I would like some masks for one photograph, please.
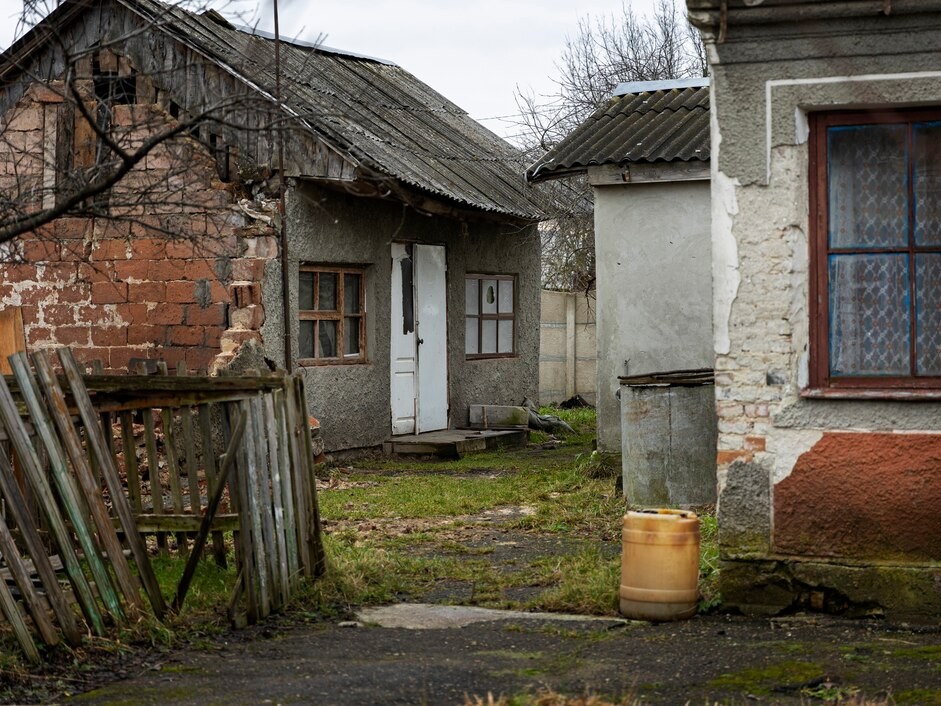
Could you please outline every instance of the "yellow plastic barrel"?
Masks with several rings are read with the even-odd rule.
[[[658,509],[628,512],[623,518],[621,583],[620,588],[620,612],[628,618],[652,621],[666,621],[686,619],[695,614],[698,601],[699,554],[700,542],[699,519],[695,513],[681,510]]]

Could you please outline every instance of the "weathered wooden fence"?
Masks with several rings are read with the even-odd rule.
[[[67,349],[58,352],[62,375],[45,352],[10,356],[13,375],[0,380],[0,495],[0,614],[9,624],[29,660],[39,661],[35,636],[48,645],[80,642],[85,631],[103,635],[108,625],[126,623],[147,607],[160,619],[168,608],[151,565],[151,555],[176,551],[188,558],[170,608],[179,610],[207,542],[217,563],[226,563],[228,532],[239,577],[228,607],[234,623],[255,622],[286,603],[301,576],[316,577],[325,570],[303,380],[292,376],[214,378],[158,375],[84,375]]]

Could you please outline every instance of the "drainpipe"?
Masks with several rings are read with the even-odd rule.
[[[284,368],[289,373],[293,372],[292,323],[290,300],[290,280],[288,242],[285,201],[286,197],[286,186],[284,172],[284,125],[278,131],[279,206],[280,220],[280,255],[282,287],[282,300],[284,331]],[[275,70],[276,78],[275,95],[279,117],[282,117],[280,42],[278,0],[273,0],[275,47]]]

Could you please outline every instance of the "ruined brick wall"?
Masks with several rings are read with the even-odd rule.
[[[261,287],[265,259],[277,256],[277,238],[269,216],[240,207],[236,184],[220,181],[215,158],[205,146],[188,135],[159,146],[108,193],[108,217],[61,217],[8,245],[4,254],[20,262],[0,264],[0,306],[22,306],[28,350],[69,346],[85,361],[100,360],[108,371],[126,371],[132,360],[164,360],[172,368],[182,361],[192,370],[206,370],[230,360],[239,344],[247,340],[262,340],[259,331],[264,320]],[[35,84],[4,118],[0,141],[0,189],[31,209],[52,204],[57,196],[51,189],[63,149],[81,150],[79,129],[70,144],[63,141],[61,111],[67,108],[60,91]],[[173,119],[156,104],[113,105],[112,125],[125,144],[135,146],[160,126],[170,124]]]

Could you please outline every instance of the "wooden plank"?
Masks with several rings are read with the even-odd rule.
[[[200,529],[194,542],[194,547],[178,586],[175,598],[172,606],[174,611],[178,612],[181,608],[211,528],[216,519],[216,515],[221,501],[223,490],[236,455],[235,451],[241,442],[246,425],[244,416],[239,416],[225,455],[226,461],[220,470],[219,481],[216,490],[211,497],[208,504],[206,513],[202,518]]]
[[[0,581],[0,610],[11,626],[22,650],[31,664],[38,664],[42,661],[35,643],[23,618],[8,586],[5,581]]]
[[[175,438],[173,432],[172,414],[170,408],[164,408],[161,412],[162,429],[164,438],[164,447],[173,511],[179,515],[183,514],[184,505],[180,477],[180,469],[177,459]],[[188,543],[185,533],[176,533],[177,548],[184,557],[188,554]]]
[[[33,585],[31,577],[15,544],[12,533],[4,518],[0,514],[0,552],[23,598],[24,603],[42,639],[47,645],[54,646],[59,643],[59,635],[48,614],[49,607],[45,599],[40,596]],[[0,453],[0,476],[8,476],[12,480],[12,469],[7,459]],[[4,495],[7,505],[14,501]],[[38,558],[31,553],[34,566]]]
[[[262,525],[262,533],[265,552],[265,564],[269,585],[269,595],[272,609],[279,609],[283,604],[280,599],[283,589],[280,580],[279,564],[283,562],[283,557],[279,552],[280,548],[275,531],[275,506],[272,491],[271,475],[267,453],[268,449],[264,417],[265,411],[261,394],[252,398],[250,402],[253,411],[252,426],[257,472],[257,486],[258,508]],[[280,493],[276,502],[280,503]]]
[[[143,513],[141,489],[136,446],[133,428],[133,414],[129,411],[121,411],[120,418],[125,474],[128,493],[133,510],[139,515]]]
[[[273,407],[272,417],[275,425],[275,433],[273,437],[277,446],[279,473],[281,481],[282,503],[284,514],[286,553],[288,561],[288,570],[292,589],[296,586],[300,577],[300,564],[299,560],[296,527],[297,520],[295,510],[295,495],[288,450],[287,431],[284,408],[284,390],[276,390],[268,397]]]
[[[95,411],[82,383],[82,379],[69,349],[64,348],[59,350],[59,357],[73,393],[74,398],[87,431],[92,450],[101,465],[111,496],[112,506],[121,520],[125,531],[126,538],[137,565],[138,571],[156,617],[161,620],[165,612],[166,606],[145,546],[141,537],[136,530],[132,510],[125,494],[113,459],[107,451],[101,428],[96,424]]]
[[[301,466],[299,446],[298,418],[293,380],[289,379],[285,381],[284,394],[284,405],[286,437],[292,483],[295,491],[293,500],[295,507],[296,525],[295,529],[300,563],[304,575],[308,577],[313,576],[314,561],[310,551],[310,544],[306,540],[306,528],[309,523],[309,514],[308,495],[304,476],[299,470]]]
[[[268,548],[264,531],[262,517],[264,500],[260,491],[259,472],[255,447],[257,437],[255,432],[257,423],[255,411],[250,400],[243,404],[249,411],[248,423],[251,433],[245,437],[241,448],[244,461],[244,485],[246,493],[243,497],[246,501],[253,545],[252,561],[254,565],[258,589],[258,620],[269,616],[271,609],[271,602],[268,565]]]
[[[275,540],[279,559],[276,567],[278,571],[282,606],[290,600],[293,574],[290,569],[291,563],[287,538],[289,525],[285,510],[290,506],[290,496],[285,497],[283,477],[288,471],[280,453],[279,434],[273,399],[275,393],[264,395],[263,404],[264,408],[265,434],[268,444],[268,455],[270,466],[272,504],[274,511]]]
[[[258,592],[255,577],[257,573],[254,558],[254,538],[251,529],[251,499],[248,495],[245,446],[244,441],[235,452],[235,479],[229,486],[233,503],[240,517],[240,530],[236,538],[236,556],[241,586],[233,595],[233,601],[244,594],[246,605],[246,618],[249,623],[257,623],[259,612]],[[244,400],[238,405],[228,405],[224,417],[227,437],[231,438],[231,419],[238,414],[245,415],[248,424],[249,406]],[[224,458],[220,463],[220,468],[225,462]]]
[[[10,375],[12,371],[8,362],[8,357],[18,352],[22,352],[26,350],[23,320],[21,307],[15,306],[6,306],[0,310],[0,375]]]
[[[33,365],[48,406],[48,411],[57,429],[88,509],[97,530],[99,540],[108,555],[117,584],[124,595],[129,606],[136,610],[142,607],[139,582],[130,569],[117,536],[112,527],[110,518],[102,497],[100,487],[93,475],[88,460],[84,455],[79,436],[66,409],[64,395],[53,373],[51,365],[44,351],[38,351],[32,355]]]
[[[180,409],[181,423],[183,433],[185,458],[189,496],[190,511],[197,515],[201,514],[202,504],[198,473],[198,464],[193,422],[193,409],[187,406]],[[184,377],[188,375],[186,364],[182,360],[177,367],[177,375]],[[209,496],[209,492],[207,487],[207,501]]]
[[[207,404],[198,406],[198,416],[201,435],[202,452],[202,463],[207,485],[207,494],[211,496],[215,491],[217,482],[216,477],[215,455],[213,448],[212,419],[212,408]],[[213,552],[217,565],[223,568],[227,567],[224,539],[221,532],[214,532],[212,536],[213,540]]]
[[[142,411],[145,434],[145,444],[147,456],[148,472],[150,483],[151,507],[154,514],[164,514],[165,510],[162,484],[158,460],[154,420],[154,410],[147,408]],[[169,553],[166,533],[158,533],[156,537],[157,546],[160,553],[165,555]]]
[[[313,468],[313,449],[308,420],[306,396],[303,380],[300,376],[295,376],[294,381],[296,394],[301,415],[302,426],[300,430],[303,442],[303,461],[302,472],[305,478],[309,501],[310,522],[308,526],[309,530],[308,538],[313,565],[313,577],[319,577],[325,574],[326,568],[326,558],[322,538],[322,528],[316,486],[316,480]]]
[[[0,419],[10,438],[17,458],[36,494],[41,501],[40,506],[46,515],[51,534],[55,541],[71,584],[84,614],[96,635],[104,634],[104,626],[94,595],[85,575],[72,543],[72,536],[60,512],[54,493],[37,454],[35,446],[23,427],[21,418],[4,380],[0,376]],[[34,425],[37,429],[44,426],[47,433],[51,431],[45,418],[45,411],[37,404],[38,400],[29,386],[24,386],[24,392],[30,413],[36,421]],[[74,515],[80,521],[74,524],[75,536],[87,535],[81,545],[90,547],[93,551],[89,565],[99,559],[94,553],[95,548],[82,514],[76,506],[70,516],[70,520]],[[76,503],[77,499],[70,496],[71,487],[65,487],[61,494],[64,504]],[[11,365],[23,366],[23,360],[13,357],[10,361]],[[62,459],[53,459],[50,452],[50,469]],[[111,587],[107,583],[103,589],[106,593]],[[54,469],[51,475],[57,475]]]

